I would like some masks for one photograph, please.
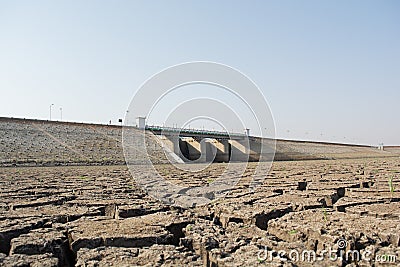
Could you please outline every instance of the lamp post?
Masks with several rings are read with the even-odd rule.
[[[49,107],[50,113],[50,122],[51,120],[51,116],[52,106],[55,104],[51,104]]]
[[[60,107],[60,121],[62,121],[62,107]]]

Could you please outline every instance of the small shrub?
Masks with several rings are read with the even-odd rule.
[[[293,229],[294,230],[290,230],[288,233],[291,235],[298,233],[297,232],[297,230]]]

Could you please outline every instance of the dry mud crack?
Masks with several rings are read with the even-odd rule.
[[[0,169],[0,266],[229,266],[398,266],[400,262],[400,192],[400,161],[396,158],[357,159],[275,162],[264,182],[255,192],[249,192],[246,186],[248,175],[255,168],[255,164],[250,164],[244,177],[230,194],[205,206],[186,209],[171,207],[149,197],[135,184],[126,166],[10,167]],[[389,263],[361,260],[353,258],[310,262],[277,255],[276,251],[311,250],[318,253],[327,248],[338,249],[338,240],[346,240],[346,246],[341,251],[371,251],[370,259],[380,255],[394,255],[397,261]],[[205,185],[225,168],[226,164],[213,164],[205,173],[193,175],[175,171],[167,165],[156,166],[174,183],[189,185]],[[263,252],[274,251],[271,257],[260,258]],[[391,178],[394,191],[388,185]]]

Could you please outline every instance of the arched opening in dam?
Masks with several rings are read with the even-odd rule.
[[[199,163],[222,162],[227,162],[230,160],[231,150],[231,144],[226,140],[218,140],[214,138],[205,138],[183,137],[179,137],[179,141],[174,143],[179,145],[179,150],[178,152],[183,161],[191,163]]]

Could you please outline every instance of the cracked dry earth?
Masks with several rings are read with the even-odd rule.
[[[275,162],[262,185],[252,192],[245,187],[256,164],[251,162],[238,185],[225,198],[216,200],[206,206],[184,209],[168,206],[146,195],[135,183],[126,166],[92,166],[0,168],[0,266],[242,266],[399,266],[400,260],[400,192],[400,162],[398,158],[375,159]],[[174,182],[190,185],[205,185],[217,177],[226,164],[213,164],[200,174],[178,172],[168,165],[160,165],[156,168]],[[296,258],[276,253],[280,251],[314,251],[317,255],[328,248],[337,249],[337,254],[357,249],[361,253],[369,251],[369,259],[358,260],[354,257],[318,260]],[[376,256],[395,255],[395,262],[383,263],[375,260]],[[338,240],[346,240],[345,246],[339,247]],[[388,181],[392,178],[392,191]]]

